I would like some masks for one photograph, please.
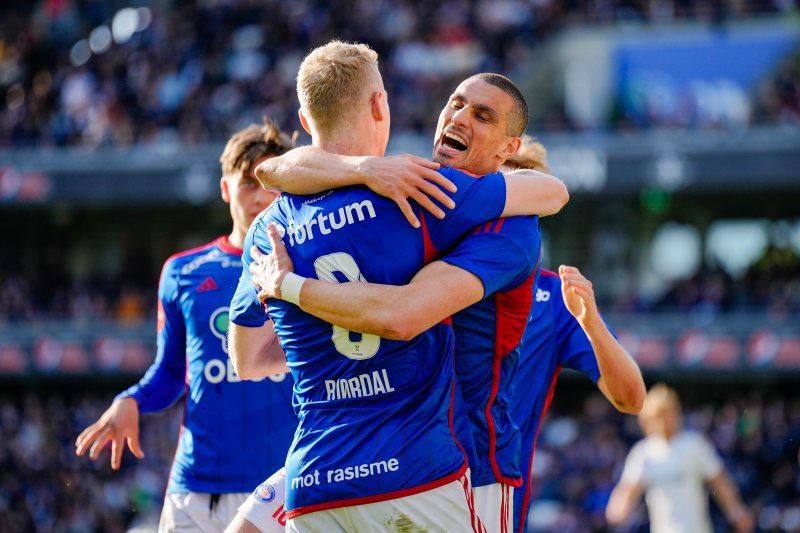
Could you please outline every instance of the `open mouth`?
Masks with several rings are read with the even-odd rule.
[[[450,148],[459,152],[463,152],[468,149],[468,145],[466,139],[459,135],[455,133],[451,132],[445,132],[442,138],[442,145]]]

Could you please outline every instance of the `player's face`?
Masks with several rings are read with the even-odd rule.
[[[222,197],[225,202],[230,204],[230,210],[234,225],[247,230],[257,215],[272,203],[279,194],[277,190],[264,190],[255,176],[255,168],[262,162],[272,156],[265,156],[255,160],[243,175],[235,175],[223,177],[221,181]]]
[[[519,138],[507,135],[507,117],[513,106],[513,100],[505,91],[478,79],[469,79],[462,83],[450,97],[447,104],[440,114],[434,144],[433,159],[443,165],[461,169],[479,175],[497,171],[502,163],[516,152],[519,145]]]

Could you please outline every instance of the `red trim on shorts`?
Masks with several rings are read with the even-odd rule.
[[[550,383],[548,392],[543,409],[540,416],[535,432],[531,450],[530,460],[527,466],[527,482],[525,491],[522,502],[522,506],[520,510],[520,516],[519,531],[523,533],[530,503],[532,469],[536,445],[540,428],[543,420],[550,406],[554,393],[556,383],[562,367],[558,365],[555,370]],[[543,270],[542,274],[550,271]]]
[[[464,477],[467,467],[464,463],[456,472],[444,477],[422,485],[396,491],[358,498],[353,498],[311,505],[294,509],[286,512],[287,518],[291,519],[306,514],[319,511],[339,508],[344,507],[374,503],[410,496],[431,490],[456,481],[463,475]]]
[[[470,513],[470,518],[472,530],[473,532],[482,533],[486,533],[486,530],[482,523],[480,518],[475,511],[474,498],[474,494],[470,484],[469,480],[465,475],[460,478],[461,483],[465,493],[465,496]]]

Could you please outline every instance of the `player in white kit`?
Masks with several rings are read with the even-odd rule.
[[[754,523],[752,515],[742,502],[737,489],[724,469],[723,463],[711,444],[701,434],[683,429],[680,402],[676,392],[663,384],[657,384],[648,392],[639,420],[646,437],[632,448],[626,460],[620,481],[612,492],[606,512],[608,522],[614,525],[623,523],[629,516],[644,493],[653,533],[713,533],[707,502],[706,484],[725,515],[738,533],[753,531]]]

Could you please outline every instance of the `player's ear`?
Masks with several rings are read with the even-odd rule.
[[[385,120],[385,114],[382,107],[382,102],[384,95],[382,91],[377,91],[372,93],[371,100],[371,111],[374,119],[379,122]]]
[[[313,136],[313,134],[309,125],[308,121],[303,112],[302,108],[298,109],[298,114],[300,122],[303,128],[308,134]]]
[[[225,203],[230,203],[230,197],[229,184],[227,179],[224,176],[220,178],[220,182],[221,196]]]
[[[519,150],[522,144],[521,138],[508,136],[500,154],[500,158],[504,160],[509,159],[515,155]]]

